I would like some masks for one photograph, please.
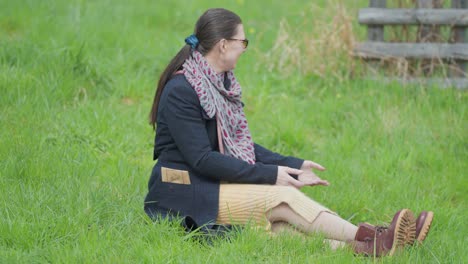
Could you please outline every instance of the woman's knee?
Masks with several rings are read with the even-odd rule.
[[[312,200],[308,197],[298,189],[294,187],[288,186],[282,186],[282,188],[280,190],[280,198],[282,201],[283,202],[288,204],[293,202],[302,201],[305,199]]]
[[[272,208],[268,214],[267,219],[271,222],[281,221],[288,222],[288,219],[291,214],[292,210],[288,204],[284,202],[283,202],[278,205]]]

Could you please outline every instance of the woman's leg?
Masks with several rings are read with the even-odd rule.
[[[385,255],[391,255],[397,250],[402,248],[406,245],[414,242],[416,231],[415,219],[411,211],[407,209],[402,209],[395,214],[391,224],[387,227],[377,227],[364,223],[358,227],[339,217],[332,211],[311,199],[294,187],[279,186],[236,184],[220,184],[219,209],[216,223],[225,224],[234,223],[245,224],[252,220],[257,224],[271,224],[277,222],[286,222],[301,232],[307,234],[319,232],[324,234],[327,239],[348,242],[356,253],[360,254],[380,256]]]
[[[231,184],[221,184],[220,188],[219,209],[217,223],[223,224],[238,223],[243,224],[253,219],[258,225],[268,221],[276,229],[284,228],[284,226],[274,226],[274,222],[286,222],[293,226],[302,233],[320,232],[324,233],[327,238],[344,241],[354,239],[357,227],[335,215],[332,211],[311,199],[296,188],[283,186],[253,185]]]
[[[271,231],[274,235],[286,233],[290,235],[298,235],[304,238],[306,237],[306,233],[304,233],[299,230],[295,227],[288,223],[283,221],[279,221],[271,223]],[[336,250],[336,249],[345,247],[346,243],[345,242],[331,239],[326,239],[322,242],[329,245],[332,250]]]
[[[373,256],[393,255],[397,250],[402,249],[405,245],[413,243],[415,239],[416,227],[414,216],[410,210],[406,209],[402,209],[395,214],[391,224],[387,227],[375,227],[366,223],[362,224],[357,227],[334,214],[324,211],[319,214],[315,220],[311,222],[295,212],[287,203],[282,203],[269,211],[268,220],[274,223],[278,221],[282,222],[286,222],[292,225],[302,232],[307,233],[321,232],[329,239],[341,241],[349,243],[356,253]],[[335,245],[340,247],[339,243]]]
[[[396,250],[414,242],[416,231],[415,219],[411,211],[407,209],[402,209],[395,214],[391,224],[387,227],[377,227],[364,223],[357,227],[338,216],[332,211],[311,199],[294,187],[261,185],[233,184],[220,184],[219,208],[217,222],[221,224],[237,223],[244,224],[253,219],[255,224],[282,222],[286,222],[306,234],[317,232],[323,233],[326,238],[349,243],[357,254],[382,256],[383,255],[392,255]]]
[[[295,235],[299,235],[304,236],[305,234],[287,222],[283,221],[277,221],[271,223],[271,232],[275,234],[284,233],[292,234]]]
[[[336,215],[323,211],[318,216],[313,222],[309,222],[298,214],[286,203],[282,203],[272,209],[268,214],[268,219],[272,224],[273,228],[275,222],[287,222],[298,230],[304,233],[315,233],[319,232],[324,234],[326,238],[341,241],[347,241],[354,240],[358,228],[354,225]]]

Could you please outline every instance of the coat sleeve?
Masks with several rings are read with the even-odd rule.
[[[258,144],[255,143],[254,147],[255,149],[255,154],[256,160],[257,162],[261,162],[267,164],[272,164],[282,166],[287,166],[293,168],[299,169],[302,165],[304,161],[303,159],[295,158],[297,157],[287,156],[283,156],[277,153],[271,151]]]
[[[167,100],[162,113],[164,116],[171,135],[177,147],[182,154],[186,162],[198,173],[202,176],[217,180],[238,183],[273,184],[276,182],[278,166],[274,165],[270,165],[259,163],[252,165],[246,162],[220,153],[212,149],[209,140],[205,122],[202,116],[202,109],[200,105],[198,97],[193,89],[190,86],[180,85],[171,87],[165,99]]]

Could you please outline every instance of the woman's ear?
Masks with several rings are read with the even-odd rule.
[[[227,48],[227,43],[226,39],[221,39],[218,43],[219,47],[219,51],[222,53],[226,52]]]

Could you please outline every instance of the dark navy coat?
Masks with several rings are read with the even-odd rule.
[[[215,222],[218,213],[219,191],[220,182],[255,184],[275,184],[277,176],[278,165],[300,168],[304,160],[292,157],[286,157],[270,151],[255,143],[256,164],[252,165],[246,162],[220,153],[218,146],[216,119],[207,117],[202,108],[196,93],[183,74],[176,74],[167,84],[161,96],[158,110],[154,157],[157,162],[154,167],[148,185],[149,191],[146,197],[144,207],[146,212],[150,217],[178,215],[182,217],[189,217],[199,226],[203,225],[210,226]],[[224,84],[229,88],[229,83]]]

